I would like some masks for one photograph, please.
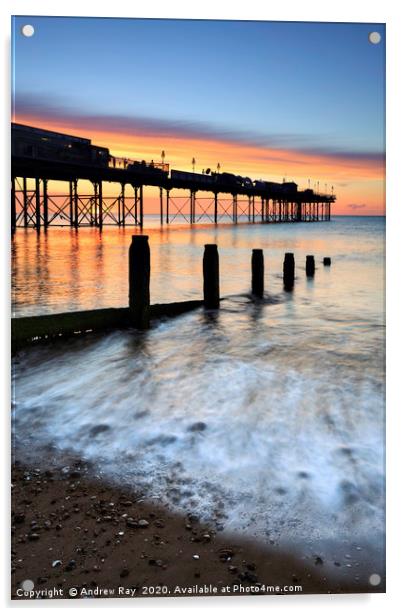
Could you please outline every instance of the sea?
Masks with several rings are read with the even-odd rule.
[[[150,217],[143,232],[148,235],[151,252],[151,303],[202,299],[202,258],[205,243],[217,243],[220,261],[221,307],[219,311],[194,310],[177,318],[155,322],[148,332],[129,330],[80,337],[21,350],[13,360],[13,454],[27,464],[48,448],[61,458],[72,454],[91,461],[97,473],[108,481],[138,490],[150,501],[163,503],[177,512],[195,512],[204,521],[219,520],[221,528],[250,537],[289,544],[339,541],[347,550],[371,545],[383,559],[385,472],[385,217],[333,217],[330,222],[269,224],[175,225],[160,228],[157,217]],[[49,229],[47,233],[18,229],[12,245],[13,317],[128,305],[128,246],[139,229],[105,227],[102,232],[96,229]],[[252,248],[263,248],[265,263],[265,298],[255,303],[250,296]],[[285,251],[295,253],[296,277],[293,292],[283,289],[282,266]],[[305,271],[305,255],[315,255],[316,276],[307,279]],[[331,267],[323,266],[323,257],[331,257]]]

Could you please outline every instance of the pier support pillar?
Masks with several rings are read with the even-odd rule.
[[[11,229],[12,233],[14,233],[16,229],[16,194],[15,185],[16,181],[14,175],[11,179]]]
[[[129,250],[129,305],[131,321],[132,325],[139,329],[146,329],[149,327],[150,311],[150,250],[147,235],[133,235],[131,244]]]
[[[93,204],[93,209],[91,212],[91,220],[90,224],[93,225],[97,226],[97,222],[98,202],[98,186],[97,182],[94,182],[93,185],[94,189]]]
[[[78,181],[75,179],[73,182],[73,191],[74,211],[74,216],[73,214],[74,220],[74,227],[78,229],[79,223],[79,217],[78,196]]]
[[[214,223],[217,224],[218,220],[218,194],[216,193],[214,193]]]
[[[44,229],[46,230],[48,226],[49,222],[48,221],[48,180],[46,179],[42,179],[43,191],[43,219]]]
[[[264,294],[264,257],[262,249],[253,249],[252,252],[251,266],[252,272],[252,294],[258,298],[262,298]]]
[[[103,190],[102,181],[100,181],[98,185],[98,220],[99,228],[102,229],[103,225]]]
[[[69,218],[70,226],[73,226],[74,222],[73,197],[73,183],[71,180],[69,183]]]
[[[195,195],[196,195],[195,191],[191,190],[190,191],[190,222],[191,224],[195,223]]]
[[[307,255],[306,258],[306,273],[307,277],[313,277],[315,273],[315,260],[313,255]]]
[[[40,191],[40,180],[39,178],[35,178],[35,227],[38,232],[40,229],[41,224]]]
[[[220,300],[219,275],[219,256],[217,246],[216,244],[206,244],[205,246],[203,260],[203,283],[204,305],[205,309],[215,309],[219,308]]]
[[[125,185],[123,182],[121,185],[121,223],[124,228],[125,224],[126,213],[125,194]]]
[[[163,189],[164,188],[160,187],[160,224],[162,227],[164,222],[163,217]]]
[[[140,219],[139,224],[141,229],[143,228],[144,218],[144,206],[143,189],[143,185],[141,184],[139,188],[139,197],[140,215]]]
[[[294,287],[295,269],[295,262],[293,253],[285,253],[283,265],[283,279],[285,290],[290,290]]]
[[[28,198],[27,183],[27,179],[25,176],[23,179],[23,223],[25,228],[29,227],[28,226]]]
[[[166,194],[166,224],[169,224],[169,203],[170,191],[171,190],[167,189]]]

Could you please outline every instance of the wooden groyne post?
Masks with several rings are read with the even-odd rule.
[[[326,266],[331,266],[331,258],[329,257],[324,257],[323,261],[323,265]]]
[[[315,273],[315,260],[313,255],[307,255],[306,258],[306,273],[307,277],[313,277]]]
[[[129,303],[130,319],[133,326],[139,329],[148,329],[150,320],[150,250],[147,235],[133,235],[131,244],[129,250]]]
[[[283,279],[285,290],[290,290],[294,287],[295,269],[295,262],[293,253],[285,253],[283,265]]]
[[[252,252],[251,266],[252,272],[252,294],[258,298],[262,298],[264,294],[264,257],[262,249],[253,249]]]
[[[206,244],[204,249],[203,262],[203,283],[204,305],[205,309],[215,309],[219,308],[220,300],[219,275],[219,258],[218,249],[216,244]]]

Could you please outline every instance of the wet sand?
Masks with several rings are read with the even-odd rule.
[[[384,582],[374,587],[369,585],[370,558],[357,570],[351,561],[336,560],[328,549],[325,554],[307,552],[297,557],[271,541],[257,543],[225,533],[218,522],[211,526],[202,525],[191,511],[182,516],[147,501],[138,494],[113,486],[96,476],[88,464],[80,460],[69,460],[67,465],[50,468],[28,468],[16,462],[12,470],[12,558],[11,595],[13,599],[34,598],[23,592],[24,588],[39,591],[42,598],[124,597],[214,595],[384,592]]]

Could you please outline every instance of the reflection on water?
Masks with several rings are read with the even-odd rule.
[[[332,292],[339,282],[355,290],[364,279],[363,293],[370,292],[374,298],[376,312],[382,307],[382,283],[372,266],[381,267],[384,220],[380,218],[352,218],[338,217],[329,223],[264,225],[212,226],[197,227],[192,230],[187,227],[151,228],[144,231],[150,235],[152,277],[151,282],[151,300],[156,303],[200,298],[202,293],[202,256],[204,243],[217,243],[219,247],[222,294],[248,292],[250,284],[250,261],[252,248],[263,248],[265,253],[268,288],[275,292],[281,289],[282,260],[285,251],[295,252],[296,274],[304,275],[305,254],[315,254],[318,267],[324,256],[332,256],[336,266],[329,283],[327,271],[318,268],[324,278],[320,284],[319,291],[326,292],[326,286],[330,283]],[[12,270],[14,310],[16,316],[127,305],[128,249],[132,234],[138,230],[109,227],[101,233],[95,229],[51,229],[38,235],[34,230],[17,230],[13,244]]]
[[[117,481],[143,487],[149,497],[157,498],[179,509],[196,511],[205,518],[219,518],[226,527],[279,539],[320,538],[377,539],[383,530],[383,412],[383,220],[357,219],[317,225],[236,228],[170,231],[168,245],[163,233],[152,233],[154,301],[198,296],[202,248],[214,233],[221,252],[223,292],[238,294],[224,301],[220,313],[204,314],[202,310],[160,324],[147,333],[119,332],[22,352],[16,362],[14,429],[20,456],[48,444],[92,459],[103,473]],[[27,246],[35,246],[34,238],[17,239],[17,307],[20,312],[36,312],[35,297],[48,309],[121,304],[124,300],[126,252],[130,234],[114,231],[101,239],[93,232],[52,245],[52,236],[41,240],[36,256],[48,273],[42,290],[20,292],[23,268],[32,282],[36,275]],[[255,305],[239,292],[248,291],[250,248],[262,246],[266,252],[268,302]],[[297,276],[294,294],[284,293],[280,275],[283,252],[292,248],[296,254]],[[317,268],[315,280],[307,280],[303,270],[305,254],[316,254]],[[76,252],[77,272],[67,262],[63,271],[60,256],[71,250]],[[325,256],[332,256],[332,268],[323,268],[319,261]],[[71,305],[66,293],[67,284],[75,286]],[[85,286],[96,272],[99,287]],[[84,267],[84,256],[94,261]]]

